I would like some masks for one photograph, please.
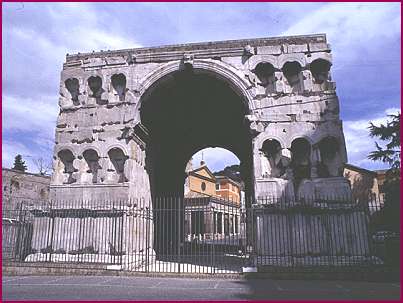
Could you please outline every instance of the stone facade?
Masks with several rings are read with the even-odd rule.
[[[224,176],[216,175],[217,184],[216,185],[216,195],[226,200],[229,200],[235,202],[239,205],[241,205],[241,185],[237,182],[226,176]]]
[[[140,197],[149,198],[150,194],[149,172],[146,168],[146,154],[147,130],[142,126],[141,107],[152,87],[162,79],[188,67],[198,72],[211,74],[227,83],[240,97],[247,107],[247,113],[244,118],[251,134],[252,146],[252,173],[248,176],[252,185],[248,194],[290,199],[301,196],[322,195],[322,187],[328,194],[345,196],[349,191],[348,184],[342,176],[346,155],[345,143],[339,113],[339,104],[335,91],[335,83],[331,81],[330,70],[332,63],[331,51],[325,35],[315,35],[228,41],[168,46],[68,55],[61,74],[59,106],[60,112],[57,122],[54,162],[55,171],[51,184],[53,197],[69,197],[89,199]]]
[[[219,146],[231,150],[241,161],[241,173],[247,197],[267,197],[293,205],[308,198],[316,200],[331,196],[334,204],[351,196],[350,186],[343,176],[343,167],[347,160],[342,125],[339,115],[339,103],[330,73],[332,63],[331,50],[324,34],[313,35],[212,42],[67,55],[61,74],[59,103],[60,111],[57,122],[54,156],[54,172],[51,182],[51,196],[57,200],[64,199],[79,201],[126,199],[141,199],[150,210],[152,206],[151,197],[183,193],[186,165],[192,154],[208,146]],[[172,244],[183,238],[183,231],[172,232],[173,238],[167,239],[160,222],[155,222],[157,242],[166,241]],[[273,232],[262,227],[258,236],[270,237]],[[278,220],[277,215],[264,214],[261,220]]]
[[[378,183],[378,175],[376,171],[369,170],[349,164],[346,164],[344,170],[344,175],[347,179],[351,185],[352,193],[352,198],[359,203],[367,203],[370,201],[374,203],[377,201],[384,201],[383,193],[381,193],[379,184]]]
[[[203,161],[200,167],[193,170],[187,171],[187,176],[185,183],[184,197],[201,197],[216,196],[216,178]]]
[[[21,203],[24,203],[24,207],[40,207],[43,203],[48,201],[49,197],[50,176],[35,174],[12,169],[2,168],[2,206],[3,218],[14,218],[17,216],[17,212],[21,207]]]

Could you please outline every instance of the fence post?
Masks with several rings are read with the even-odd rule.
[[[146,248],[145,246],[146,252],[146,265],[145,269],[147,274],[149,271],[149,242],[150,230],[149,226],[150,222],[150,207],[146,207],[145,220],[146,218]]]
[[[53,245],[54,226],[54,216],[52,212],[52,201],[50,204],[50,213],[49,211],[51,218],[52,222],[51,229],[50,248],[50,254],[49,252],[50,258],[50,262],[52,261]]]
[[[123,252],[124,254],[123,247],[123,239],[125,215],[124,206],[122,208],[122,199],[120,202],[120,208],[121,218],[121,223],[120,240],[120,248],[121,252],[120,257],[120,265],[123,265]],[[127,252],[128,254],[128,251]]]
[[[20,260],[21,258],[21,242],[22,244],[21,238],[22,220],[22,213],[23,205],[23,201],[21,201],[20,206],[20,208],[18,218],[18,230],[16,242],[16,248],[15,255],[16,259]]]
[[[178,196],[177,207],[178,205],[177,210],[178,210],[177,219],[178,226],[176,227],[178,228],[177,233],[178,234],[177,241],[177,250],[178,268],[178,273],[182,272],[181,271],[180,269],[181,265],[181,257],[180,250],[182,238],[181,222],[182,218],[181,213],[181,202],[179,197]]]

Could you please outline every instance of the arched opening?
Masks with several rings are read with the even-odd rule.
[[[189,255],[193,252],[197,251],[202,248],[203,243],[215,244],[217,249],[223,245],[240,241],[245,232],[246,222],[243,210],[245,204],[244,183],[241,178],[240,167],[240,160],[236,155],[228,150],[221,148],[205,148],[194,154],[187,163],[185,173],[186,172],[184,202],[184,252]],[[197,241],[199,245],[195,244]]]
[[[125,97],[126,89],[126,78],[124,74],[114,74],[113,76],[112,74],[111,80],[112,86],[119,98],[119,101],[124,101]]]
[[[73,165],[73,160],[74,162],[75,157],[71,151],[67,149],[62,150],[58,152],[58,157],[63,164],[64,166],[63,174],[64,172],[65,176],[65,177],[63,181],[64,184],[70,184],[76,182],[76,179],[72,176],[73,174],[76,170]]]
[[[88,84],[90,91],[90,97],[95,98],[96,103],[100,105],[105,104],[105,101],[101,99],[101,98],[103,91],[102,85],[102,81],[101,77],[97,76],[91,76],[88,80]]]
[[[65,81],[65,86],[69,93],[70,93],[72,102],[74,106],[80,105],[78,97],[80,93],[79,92],[79,82],[77,78],[70,78]]]
[[[246,167],[250,169],[241,169],[246,185],[246,190],[250,195],[252,190],[251,177],[246,173],[251,171],[252,152],[249,128],[245,118],[249,111],[245,101],[234,90],[227,82],[206,72],[199,70],[187,69],[169,74],[152,85],[143,97],[140,114],[142,123],[148,130],[150,136],[150,140],[146,150],[147,164],[151,178],[152,196],[183,196],[183,171],[189,158],[196,152],[207,147],[221,147],[229,150],[238,156],[241,161],[241,167]]]
[[[112,170],[116,178],[117,182],[118,183],[122,183],[128,181],[128,180],[125,175],[124,169],[126,160],[128,158],[120,148],[116,147],[111,149],[108,152],[109,159],[113,166]]]
[[[332,64],[328,61],[323,59],[315,59],[310,65],[310,69],[313,77],[316,83],[321,84],[328,80],[329,78],[329,73],[331,65]]]
[[[215,148],[206,148],[199,151],[193,155],[187,163],[185,171],[186,177],[184,187],[184,194],[185,198],[204,197],[210,196],[219,199],[236,202],[238,204],[244,203],[244,183],[241,177],[240,168],[240,160],[234,153],[222,148],[217,147]]]
[[[277,140],[273,139],[267,139],[263,144],[261,150],[265,156],[265,160],[262,166],[262,177],[268,177],[277,178],[281,177],[285,174],[287,165],[287,159],[284,157],[282,157],[282,151],[281,144]]]
[[[284,75],[287,80],[287,81],[293,92],[297,92],[301,90],[301,83],[300,74],[302,70],[301,64],[295,61],[290,61],[292,62],[287,62],[283,65],[282,70]]]
[[[83,151],[83,156],[85,160],[87,163],[89,169],[87,172],[92,174],[92,183],[98,183],[98,171],[101,167],[99,164],[99,158],[98,154],[95,150],[91,149],[90,149]]]
[[[340,171],[339,155],[340,145],[336,138],[329,136],[322,139],[318,144],[320,155],[321,160],[319,164],[318,171],[318,176],[323,178],[328,177],[334,177],[342,175],[342,171]]]
[[[295,188],[298,189],[299,185],[303,179],[310,179],[311,175],[311,145],[306,139],[302,138],[297,138],[292,142],[291,147],[291,165],[293,172]]]
[[[192,155],[206,147],[220,147],[232,151],[240,160],[240,172],[245,183],[245,196],[252,196],[253,187],[252,176],[252,146],[248,123],[244,116],[250,113],[247,103],[233,87],[229,82],[211,72],[187,67],[187,68],[168,74],[157,81],[146,91],[141,100],[140,116],[142,124],[148,129],[149,139],[146,150],[146,163],[149,175],[154,209],[157,213],[169,207],[183,210],[183,200],[185,177],[185,168]],[[179,239],[183,239],[183,225],[176,226],[175,233],[171,230],[169,236],[160,219],[156,218],[155,225],[155,247],[158,254],[158,243],[163,243],[168,250],[170,246],[175,250]],[[172,222],[183,222],[184,212],[177,212],[170,214],[165,214],[164,220]],[[177,197],[171,200],[168,205],[156,202],[158,197]]]
[[[272,64],[265,62],[261,62],[255,67],[254,72],[260,81],[263,86],[265,87],[272,83],[274,80],[274,75],[275,69]]]

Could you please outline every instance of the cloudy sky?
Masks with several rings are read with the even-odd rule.
[[[3,36],[2,69],[3,93],[2,103],[3,125],[2,167],[11,167],[16,154],[23,154],[30,171],[35,172],[36,168],[32,161],[36,158],[51,158],[53,146],[55,121],[58,113],[58,94],[60,73],[66,53],[71,53],[180,43],[302,34],[325,33],[332,47],[334,62],[331,75],[336,82],[350,163],[371,169],[384,168],[383,164],[370,161],[365,158],[374,147],[374,140],[369,138],[367,128],[369,121],[379,123],[385,120],[386,114],[400,111],[400,45],[401,33],[400,3],[170,3],[3,3]],[[217,149],[204,152],[203,156],[214,171],[238,160],[232,153]],[[194,157],[197,163],[200,159],[200,153]]]

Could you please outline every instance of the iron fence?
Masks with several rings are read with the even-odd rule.
[[[239,273],[248,268],[272,271],[306,268],[327,270],[345,267],[354,268],[365,268],[382,265],[386,262],[385,242],[389,235],[386,231],[379,230],[379,224],[374,223],[382,211],[383,201],[374,199],[367,203],[344,202],[333,199],[303,199],[291,202],[269,199],[251,199],[245,202],[231,201],[209,197],[203,198],[163,197],[150,201],[138,200],[116,201],[52,201],[44,203],[21,203],[17,209],[2,211],[10,217],[3,217],[3,261],[16,261],[47,266],[58,264],[72,264],[141,272],[204,273]]]

